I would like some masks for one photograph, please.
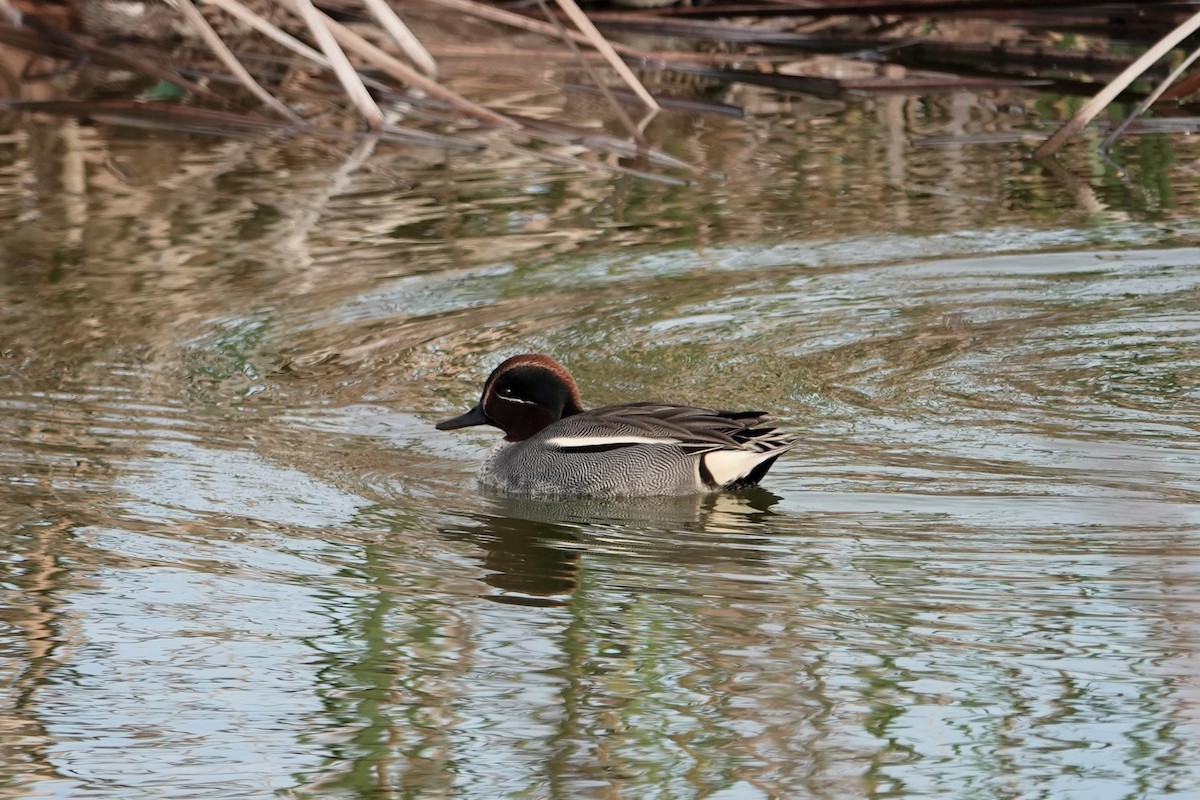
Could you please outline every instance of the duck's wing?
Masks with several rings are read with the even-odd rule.
[[[800,436],[766,426],[769,416],[761,411],[720,411],[698,407],[651,403],[639,403],[602,407],[560,420],[548,429],[543,444],[563,453],[599,453],[649,445],[665,447],[684,456],[698,459],[697,469],[703,481],[712,488],[730,488],[757,483],[780,454],[799,443]]]
[[[633,453],[647,448],[659,454],[648,458],[657,463],[675,462],[691,464],[690,470],[703,487],[711,489],[729,489],[755,485],[781,454],[800,443],[800,435],[765,426],[770,418],[761,411],[725,411],[659,403],[628,403],[598,408],[560,420],[543,432],[542,444],[565,455],[588,457],[589,453],[611,453],[606,463],[625,463],[618,450]]]
[[[562,419],[552,426],[546,444],[563,449],[583,447],[610,446],[614,447],[639,444],[668,444],[696,448],[700,451],[722,447],[741,448],[755,425],[766,421],[767,417],[763,412],[724,412],[695,407],[652,403],[637,403],[602,407]]]

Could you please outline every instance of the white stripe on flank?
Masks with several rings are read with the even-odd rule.
[[[615,436],[561,436],[548,439],[545,444],[549,446],[560,448],[573,448],[603,446],[612,446],[640,444],[676,444],[678,440],[670,438],[654,438],[650,437],[613,435]]]
[[[725,450],[717,450],[704,455],[704,465],[718,486],[723,486],[749,474],[757,464],[771,457],[779,455],[779,451]]]

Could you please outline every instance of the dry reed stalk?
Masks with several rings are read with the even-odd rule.
[[[384,115],[363,84],[362,80],[339,45],[329,25],[332,21],[325,15],[314,7],[311,0],[290,0],[292,10],[302,19],[325,55],[331,62],[333,70],[352,101],[359,110],[369,129],[378,131],[384,126]]]
[[[304,124],[303,120],[280,101],[264,89],[250,74],[225,44],[203,16],[192,0],[180,0],[179,7],[184,16],[218,58],[250,92],[262,102],[293,123]]]
[[[438,66],[429,52],[387,3],[383,0],[363,0],[363,3],[383,28],[422,73],[431,78],[437,78]]]
[[[557,39],[559,34],[553,25],[518,14],[470,0],[423,0],[434,5],[455,10],[512,27],[548,36]],[[617,43],[608,43],[614,51],[631,58],[644,59],[644,53],[638,49]],[[568,31],[570,37],[578,43],[591,45],[591,41],[583,33]]]
[[[1187,19],[1135,61],[1108,84],[1094,97],[1086,103],[1058,130],[1034,151],[1035,158],[1043,159],[1055,154],[1067,140],[1079,132],[1137,78],[1184,39],[1200,28],[1200,11]]]
[[[1138,105],[1117,127],[1108,134],[1102,142],[1099,149],[1103,152],[1107,152],[1115,141],[1121,136],[1133,121],[1145,113],[1179,78],[1200,56],[1200,49],[1195,50],[1182,62],[1145,98]]]
[[[570,38],[561,23],[551,12],[546,0],[537,0],[539,6],[543,12],[559,30],[562,37],[567,46],[588,75],[597,89],[609,104],[621,125],[625,127],[632,138],[643,141],[642,131],[637,127],[605,83],[600,78],[591,62],[585,58],[577,43]]]
[[[568,17],[587,38],[590,45],[603,55],[610,65],[650,110],[658,111],[662,109],[616,52],[608,41],[602,36],[588,17],[579,7],[574,0],[555,0]]]
[[[217,7],[281,45],[327,69],[332,68],[332,64],[323,54],[287,33],[259,15],[247,8],[237,0],[201,0],[201,2]]]
[[[332,64],[323,54],[287,33],[254,12],[248,9],[237,0],[200,0],[225,11],[271,39],[291,50],[302,57],[325,69],[332,69]],[[364,84],[378,90],[387,89],[386,85],[378,81],[363,77]]]
[[[342,46],[354,51],[400,81],[421,88],[432,96],[442,99],[461,111],[495,125],[508,128],[521,128],[519,124],[508,117],[469,100],[426,77],[321,12],[318,12],[331,33]]]

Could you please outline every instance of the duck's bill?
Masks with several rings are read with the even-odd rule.
[[[489,420],[485,416],[481,407],[477,405],[473,408],[465,413],[455,417],[437,423],[435,427],[439,430],[449,430],[478,425],[489,424]]]

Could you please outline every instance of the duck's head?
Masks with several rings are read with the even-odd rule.
[[[448,430],[483,424],[492,425],[504,431],[508,441],[521,441],[534,435],[559,419],[580,413],[583,409],[578,389],[569,372],[552,358],[541,354],[524,354],[508,358],[492,372],[485,383],[480,401],[475,407],[463,414],[437,423],[437,430]]]

